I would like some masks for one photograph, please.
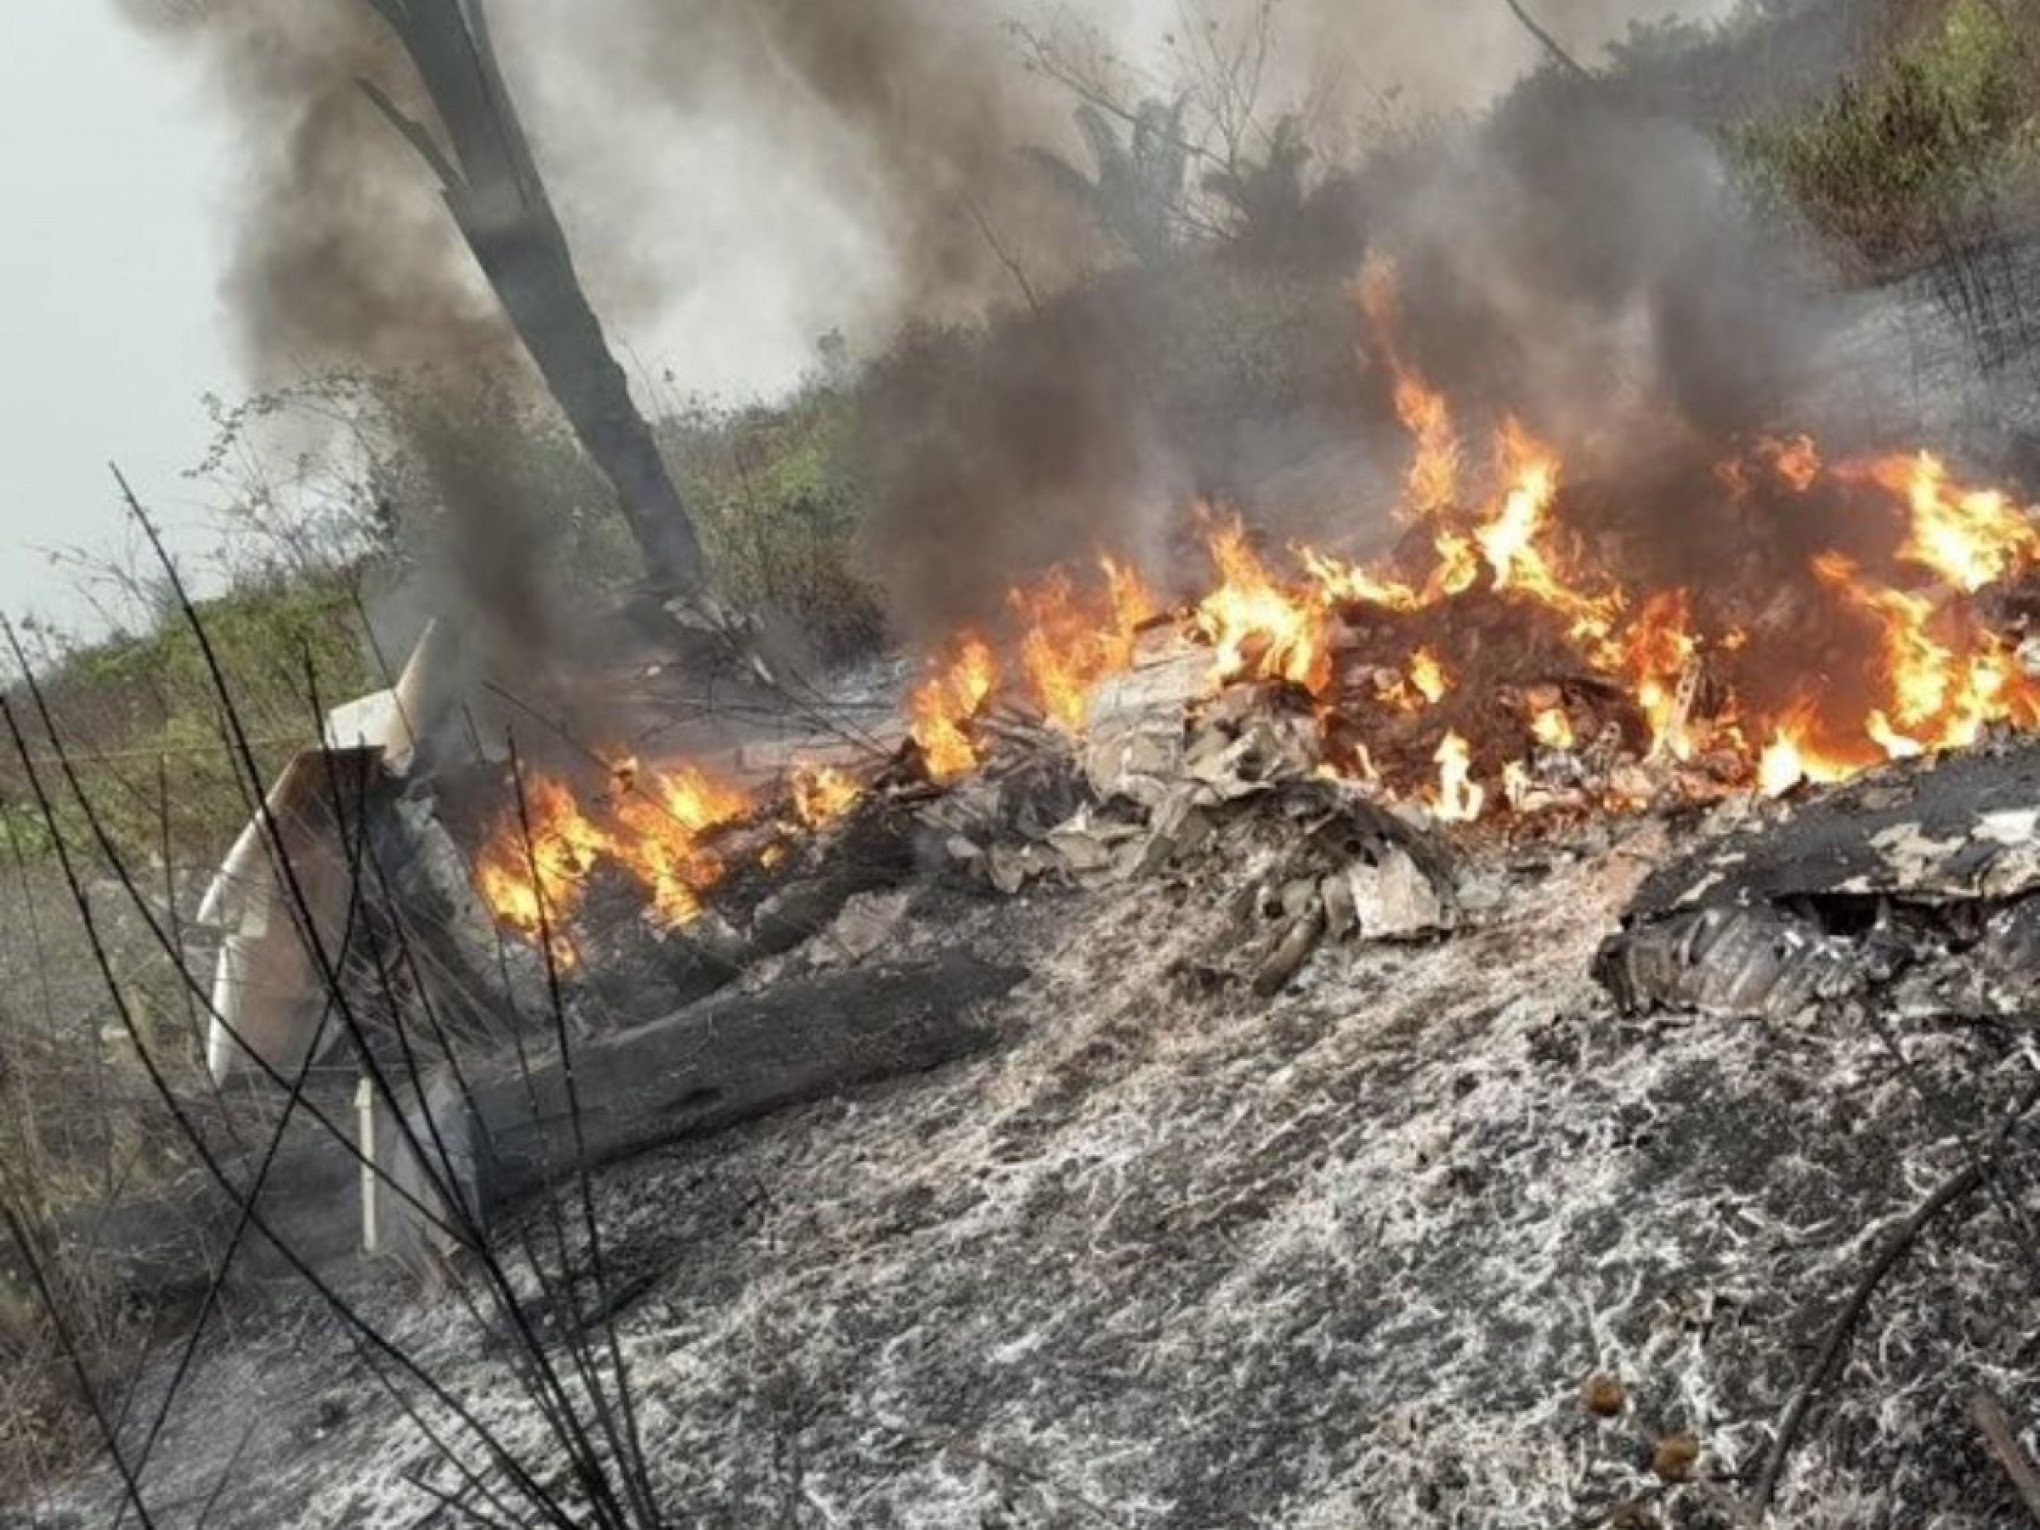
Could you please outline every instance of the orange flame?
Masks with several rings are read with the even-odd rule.
[[[687,923],[700,913],[699,895],[724,878],[725,866],[701,843],[708,831],[748,816],[751,804],[741,793],[716,785],[694,766],[682,765],[670,773],[641,772],[635,760],[623,756],[612,770],[614,790],[601,823],[584,812],[568,784],[546,775],[532,779],[525,794],[530,826],[529,844],[514,808],[504,814],[476,862],[476,886],[498,921],[535,944],[549,925],[555,960],[566,971],[579,960],[564,932],[578,910],[590,879],[604,861],[618,865],[643,884],[654,918],[669,927]]]
[[[1356,565],[1309,547],[1300,547],[1296,552],[1309,577],[1330,601],[1370,605],[1401,611],[1415,610],[1429,603],[1424,593],[1400,581],[1364,566]]]
[[[1785,440],[1767,439],[1759,443],[1758,454],[1787,485],[1800,494],[1808,493],[1818,479],[1823,467],[1821,456],[1812,438],[1803,434]]]
[[[1326,689],[1330,679],[1330,654],[1326,639],[1328,613],[1322,588],[1293,595],[1280,587],[1248,544],[1243,526],[1236,520],[1212,532],[1208,545],[1221,582],[1196,609],[1195,624],[1217,650],[1213,676],[1220,684],[1241,678],[1286,679],[1315,693]]]
[[[1633,685],[1635,698],[1651,733],[1651,755],[1667,755],[1679,761],[1690,760],[1696,751],[1681,696],[1700,645],[1691,631],[1690,597],[1684,589],[1659,592],[1644,603],[1624,641],[1624,671]]]
[[[1560,560],[1548,550],[1549,517],[1558,493],[1560,463],[1556,452],[1529,434],[1519,421],[1511,418],[1504,422],[1497,444],[1499,465],[1508,491],[1473,535],[1500,591],[1515,590],[1568,618],[1577,639],[1605,638],[1620,610],[1619,597],[1591,597],[1573,588],[1560,573]]]
[[[843,817],[863,798],[864,788],[856,779],[835,767],[824,764],[802,764],[795,767],[789,781],[789,792],[798,821],[808,829],[821,829]]]
[[[1408,507],[1420,517],[1435,515],[1450,508],[1458,500],[1461,451],[1449,404],[1405,359],[1398,341],[1394,266],[1387,258],[1371,256],[1356,286],[1355,294],[1374,331],[1384,359],[1394,377],[1394,402],[1398,417],[1415,441],[1415,456],[1405,476]]]
[[[617,771],[619,790],[613,807],[618,831],[610,837],[610,853],[647,890],[654,922],[671,929],[691,922],[702,913],[701,895],[723,880],[728,868],[704,840],[711,831],[749,816],[752,807],[744,793],[712,781],[700,768],[689,763],[640,776],[628,761]]]
[[[533,777],[525,789],[525,816],[529,821],[529,837],[515,805],[504,812],[474,868],[477,887],[497,920],[536,945],[549,927],[554,960],[561,970],[571,970],[578,958],[564,931],[579,904],[588,879],[610,847],[607,834],[582,814],[570,787],[553,777]]]
[[[965,726],[976,717],[997,684],[998,664],[988,644],[976,636],[966,636],[957,644],[955,656],[912,694],[909,702],[910,734],[921,749],[929,776],[938,783],[947,783],[968,774],[979,762],[978,750]]]
[[[1549,749],[1570,750],[1575,746],[1576,736],[1570,717],[1561,704],[1535,711],[1531,719],[1531,733],[1537,743]]]
[[[1757,768],[1757,787],[1764,796],[1781,797],[1803,782],[1830,784],[1845,781],[1861,772],[1870,761],[1841,756],[1815,744],[1812,737],[1817,709],[1813,701],[1803,699],[1777,724],[1771,738],[1762,751]]]
[[[1882,628],[1882,680],[1887,694],[1865,720],[1865,733],[1893,759],[1973,745],[1990,724],[2005,722],[2028,728],[2040,720],[2040,691],[2024,673],[2000,637],[1980,627],[1964,603],[1876,584],[1862,576],[1853,562],[1837,553],[1815,559],[1815,573],[1850,606],[1875,619]]]
[[[1139,627],[1157,614],[1156,601],[1135,570],[1108,557],[1099,561],[1107,585],[1101,598],[1079,598],[1067,574],[1058,568],[1032,589],[1011,591],[1008,600],[1026,624],[1021,640],[1020,662],[1032,693],[1045,714],[1070,733],[1080,733],[1088,718],[1091,694],[1100,681],[1131,666]]]
[[[1908,538],[1900,550],[1900,558],[1930,570],[1958,589],[1970,594],[2013,574],[2031,562],[2040,543],[2030,515],[1999,490],[1970,490],[1953,483],[1942,460],[1924,451],[1914,456],[1892,456],[1849,469],[1851,476],[1869,479],[1906,502],[1910,518]]]
[[[1184,620],[1212,649],[1211,683],[1280,679],[1309,690],[1329,725],[1325,769],[1428,804],[1441,823],[1477,823],[1494,801],[1520,812],[1585,798],[1570,785],[1541,790],[1526,756],[1477,781],[1473,745],[1457,728],[1446,730],[1427,771],[1410,753],[1411,724],[1396,718],[1377,740],[1351,736],[1370,710],[1342,718],[1335,682],[1373,677],[1378,703],[1469,727],[1492,767],[1501,754],[1482,722],[1481,680],[1516,686],[1527,677],[1486,672],[1512,659],[1513,619],[1540,610],[1558,619],[1529,629],[1540,655],[1554,641],[1633,700],[1655,762],[1706,760],[1699,787],[1732,778],[1776,797],[1804,782],[1839,782],[1879,763],[1970,745],[1996,725],[2040,730],[2040,685],[2024,671],[2011,635],[1987,625],[1996,604],[1970,598],[2040,564],[2034,516],[2003,493],[1958,486],[1939,459],[1923,453],[1829,467],[1809,436],[1764,441],[1718,470],[1739,496],[1749,494],[1759,471],[1801,495],[1824,491],[1801,519],[1813,528],[1866,485],[1895,535],[1867,539],[1880,576],[1835,551],[1813,559],[1812,570],[1865,661],[1862,675],[1818,675],[1789,707],[1755,709],[1733,688],[1779,656],[1760,651],[1782,626],[1768,611],[1744,627],[1705,625],[1716,607],[1760,610],[1740,589],[1698,606],[1688,589],[1630,589],[1590,563],[1583,544],[1562,524],[1561,457],[1511,417],[1497,430],[1493,469],[1470,502],[1452,412],[1404,362],[1395,344],[1392,284],[1386,266],[1370,266],[1358,291],[1396,373],[1398,409],[1417,442],[1405,503],[1428,518],[1433,566],[1356,564],[1304,546],[1293,550],[1302,573],[1278,578],[1235,518],[1206,531],[1216,578]],[[544,778],[532,784],[530,849],[513,819],[479,858],[476,881],[504,925],[535,940],[550,923],[563,965],[574,959],[561,937],[599,864],[610,863],[639,880],[661,922],[686,923],[726,872],[718,830],[752,816],[749,799],[687,764],[643,776],[624,761],[614,796],[584,810],[566,785]],[[1137,630],[1155,615],[1156,602],[1132,569],[1106,558],[1087,582],[1059,570],[1008,597],[1018,619],[1013,666],[1049,720],[1074,735],[1085,728],[1097,684],[1132,663]],[[982,762],[976,721],[1001,682],[1000,658],[982,638],[960,634],[909,696],[909,727],[932,781],[954,782]],[[1518,695],[1520,727],[1546,751],[1576,747],[1576,720],[1610,740],[1621,734],[1593,700],[1606,686],[1560,690],[1563,665]],[[787,782],[794,818],[814,830],[849,812],[865,788],[838,770],[799,767]],[[1508,621],[1482,606],[1463,627],[1438,606],[1491,592],[1514,610]],[[1611,809],[1639,805],[1647,794],[1610,784],[1599,795]],[[1400,631],[1418,632],[1400,653],[1369,653],[1365,644]],[[1334,675],[1334,641],[1356,645],[1349,675]],[[1820,646],[1824,665],[1852,651],[1840,641]],[[792,824],[760,855],[783,856]]]
[[[1428,704],[1435,705],[1447,694],[1451,685],[1450,676],[1436,654],[1430,648],[1422,648],[1413,655],[1409,670],[1409,684]]]

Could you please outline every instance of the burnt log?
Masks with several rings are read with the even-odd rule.
[[[392,1177],[425,1201],[431,1181],[454,1191],[486,1223],[535,1194],[561,1187],[582,1170],[602,1167],[684,1139],[712,1134],[776,1110],[830,1096],[850,1087],[921,1073],[990,1048],[996,1032],[970,1011],[1016,986],[1024,972],[953,950],[934,960],[888,969],[858,968],[780,985],[763,993],[715,999],[667,1020],[577,1044],[524,1067],[508,1057],[466,1072],[463,1088],[443,1076],[412,1111],[408,1133],[377,1132],[396,1149],[387,1163]],[[381,1233],[386,1247],[444,1246],[399,1199]],[[427,1176],[405,1142],[421,1144],[436,1170]]]
[[[641,896],[634,889],[606,889],[601,909],[591,909],[581,924],[590,959],[585,973],[576,976],[610,1013],[640,1020],[667,1013],[716,994],[760,963],[792,951],[825,932],[853,896],[901,887],[921,873],[924,856],[919,823],[895,803],[870,798],[844,823],[792,850],[788,860],[767,868],[754,864],[718,889],[714,909],[695,924],[657,936],[643,924]]]
[[[444,1145],[453,1181],[486,1223],[576,1171],[577,1162],[596,1168],[685,1138],[703,1136],[850,1089],[924,1072],[991,1048],[996,1029],[971,1010],[1015,986],[1023,973],[954,951],[936,959],[890,969],[852,969],[750,995],[727,995],[652,1024],[573,1045],[571,1088],[581,1107],[578,1144],[566,1070],[556,1053],[534,1057],[529,1076],[505,1055],[466,1064],[467,1093],[439,1073],[425,1091],[436,1139],[413,1102],[406,1108],[415,1138],[431,1154]],[[237,1208],[208,1173],[194,1169],[140,1199],[76,1213],[55,1230],[66,1246],[86,1256],[111,1287],[160,1308],[186,1307],[200,1301],[217,1274],[243,1290],[297,1278],[270,1239],[252,1228],[238,1248],[230,1248]],[[331,1273],[353,1264],[363,1245],[363,1161],[325,1125],[299,1112],[274,1159],[257,1204],[262,1220],[302,1261]],[[379,1251],[400,1257],[455,1244],[427,1222],[418,1204],[446,1210],[417,1162],[387,1110],[378,1109],[374,1133],[376,1230]],[[346,1080],[335,1075],[315,1091],[323,1121],[350,1133],[356,1119]],[[224,1169],[239,1187],[251,1186],[269,1128],[255,1127],[246,1153],[221,1153]]]

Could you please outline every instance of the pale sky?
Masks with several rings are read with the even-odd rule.
[[[209,434],[199,398],[209,390],[232,396],[239,387],[216,289],[227,251],[220,172],[227,160],[224,125],[213,123],[195,97],[194,75],[120,23],[109,0],[10,0],[0,7],[0,180],[12,210],[0,249],[0,553],[0,612],[84,619],[80,603],[38,548],[74,544],[111,551],[122,539],[122,519],[106,462],[115,458],[168,521],[190,524],[192,494],[178,474],[201,454]]]

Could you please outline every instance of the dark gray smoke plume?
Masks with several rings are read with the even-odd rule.
[[[373,79],[415,115],[427,111],[409,64],[370,6],[358,0],[208,0],[188,6],[122,0],[127,13],[195,55],[207,87],[236,118],[243,159],[236,198],[238,241],[224,287],[250,377],[259,388],[282,386],[329,369],[401,376],[389,413],[421,467],[432,504],[399,505],[407,539],[427,551],[431,599],[486,664],[528,668],[551,644],[547,591],[524,555],[531,542],[524,495],[491,473],[487,430],[503,416],[504,400],[536,385],[511,327],[473,263],[428,171],[371,106],[357,82]]]
[[[374,369],[431,363],[480,368],[504,366],[513,353],[514,337],[472,267],[430,177],[361,95],[359,79],[381,81],[408,109],[423,109],[408,66],[368,5],[357,0],[206,0],[176,6],[157,0],[119,0],[127,15],[196,55],[207,88],[235,118],[241,155],[235,204],[239,238],[225,290],[252,374],[261,386],[295,380],[309,370],[336,365]]]
[[[1746,229],[1710,145],[1643,106],[1591,89],[1525,91],[1497,121],[1360,169],[1312,162],[1300,236],[1129,264],[1093,215],[1021,151],[1045,146],[1091,174],[1065,86],[1030,72],[995,0],[583,0],[569,7],[496,0],[492,10],[508,70],[599,310],[632,330],[680,316],[662,359],[692,387],[837,327],[873,354],[913,325],[867,394],[859,458],[875,501],[866,562],[911,632],[995,619],[1005,587],[1051,563],[1111,547],[1159,562],[1190,495],[1232,500],[1277,523],[1366,502],[1392,476],[1399,443],[1345,283],[1373,250],[1401,259],[1411,355],[1470,404],[1523,410],[1537,427],[1613,462],[1635,421],[1668,421],[1696,437],[1753,428],[1780,412],[1813,341],[1789,292],[1790,266]],[[123,0],[137,19],[189,45],[243,125],[248,165],[230,296],[258,377],[320,366],[428,367],[530,389],[528,370],[420,165],[357,92],[364,75],[416,109],[409,75],[364,0],[213,0],[179,9]],[[1276,8],[1258,110],[1266,122],[1309,99],[1320,123],[1398,86],[1404,115],[1479,108],[1543,58],[1502,4],[1441,7],[1428,0],[1293,0]],[[1168,70],[1193,53],[1175,0],[1109,0],[1090,16],[1121,80],[1166,95]],[[1648,0],[1542,0],[1542,21],[1591,65],[1630,22],[1667,9]],[[512,552],[458,570],[501,631],[528,631],[546,584]],[[468,546],[505,548],[503,495],[448,467],[437,488]],[[1222,38],[1254,25],[1262,0],[1213,0],[1186,13]],[[467,459],[440,436],[422,455],[441,466]],[[957,328],[991,306],[1003,310],[988,330]],[[1211,167],[1197,160],[1185,176],[1199,194]]]
[[[1708,481],[1707,466],[1738,438],[1821,423],[1806,411],[1805,381],[1820,370],[1828,322],[1797,244],[1752,219],[1714,141],[1644,93],[1552,70],[1508,97],[1490,118],[1433,128],[1417,143],[1328,174],[1285,216],[1304,236],[1192,250],[1126,270],[977,336],[896,358],[865,430],[881,485],[870,560],[911,629],[928,634],[993,621],[1012,582],[1101,548],[1156,559],[1158,523],[1181,527],[1188,496],[1236,505],[1262,527],[1362,549],[1380,542],[1409,440],[1395,417],[1384,351],[1345,289],[1371,258],[1393,263],[1403,354],[1453,401],[1470,452],[1510,415],[1562,449],[1570,478],[1653,486],[1673,462]],[[1486,20],[1446,21],[1426,6],[1426,26],[1395,45],[1414,63],[1488,30]],[[1591,14],[1552,6],[1553,20],[1611,26],[1635,9],[1604,4]],[[1343,35],[1352,6],[1305,12],[1327,35]],[[1680,549],[1681,527],[1658,540],[1687,565],[1720,549]],[[1397,5],[1364,7],[1394,44]],[[1651,514],[1664,500],[1639,493],[1629,502]],[[1498,4],[1512,42],[1525,36]]]

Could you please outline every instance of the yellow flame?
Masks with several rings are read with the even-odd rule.
[[[579,959],[565,932],[585,892],[586,882],[610,847],[606,833],[582,814],[570,787],[552,777],[538,776],[526,783],[524,795],[530,835],[514,804],[502,813],[474,868],[477,888],[497,919],[535,945],[549,926],[554,960],[561,970],[571,970]]]
[[[2030,563],[2036,550],[2036,532],[2030,515],[1999,490],[1969,490],[1953,482],[1942,459],[1923,451],[1915,456],[1886,457],[1852,470],[1855,476],[1865,476],[1906,501],[1909,513],[1908,536],[1899,553],[1903,559],[1930,570],[1956,588],[1971,594],[2003,579]]]
[[[1698,640],[1690,629],[1691,615],[1688,593],[1682,589],[1660,592],[1645,601],[1623,641],[1623,670],[1633,685],[1635,698],[1651,734],[1651,753],[1683,761],[1692,759],[1696,750],[1689,719],[1681,716],[1681,693],[1698,651]]]
[[[1439,769],[1438,783],[1431,798],[1432,811],[1442,823],[1470,823],[1479,820],[1486,804],[1487,790],[1472,779],[1471,750],[1466,740],[1455,732],[1447,732],[1433,758]]]
[[[955,780],[975,769],[979,760],[977,747],[966,729],[982,708],[997,683],[998,665],[988,644],[974,635],[959,639],[953,657],[911,694],[909,702],[910,732],[921,751],[930,779],[942,784]]]
[[[1424,593],[1398,580],[1360,565],[1352,564],[1309,547],[1295,549],[1309,577],[1331,601],[1371,605],[1398,611],[1415,610],[1428,603]]]
[[[823,828],[846,815],[864,795],[864,787],[855,778],[835,767],[825,764],[799,764],[793,770],[788,785],[796,816],[803,825],[811,829]]]
[[[1558,494],[1560,462],[1555,451],[1534,437],[1512,417],[1505,421],[1497,440],[1498,463],[1507,488],[1501,500],[1472,534],[1499,590],[1514,591],[1555,611],[1569,622],[1574,638],[1585,641],[1606,637],[1622,605],[1618,596],[1590,596],[1576,589],[1561,575],[1559,558],[1546,547],[1550,514]]]
[[[639,882],[648,895],[651,918],[669,929],[693,922],[702,912],[702,895],[724,879],[728,868],[705,841],[711,831],[749,816],[753,807],[745,793],[713,781],[699,766],[685,763],[621,782],[614,806],[616,829],[610,836],[609,851]]]
[[[1576,736],[1570,717],[1562,705],[1555,705],[1534,712],[1531,721],[1531,732],[1536,741],[1547,749],[1570,750],[1575,746]]]
[[[1370,257],[1357,284],[1356,296],[1369,321],[1394,380],[1394,402],[1398,417],[1415,442],[1415,455],[1405,477],[1408,506],[1417,516],[1434,516],[1448,509],[1458,500],[1461,451],[1449,404],[1405,359],[1398,340],[1394,268],[1391,261],[1378,255]]]
[[[1079,595],[1066,572],[1058,568],[1033,588],[1010,592],[1009,602],[1024,623],[1019,660],[1032,694],[1046,715],[1071,734],[1081,732],[1088,719],[1091,695],[1101,681],[1128,668],[1133,660],[1138,628],[1157,614],[1157,603],[1135,570],[1108,557],[1100,560],[1104,591]]]
[[[569,784],[549,776],[534,777],[524,792],[530,824],[529,846],[515,808],[504,811],[476,863],[476,887],[500,923],[535,943],[546,925],[552,929],[554,958],[565,971],[579,960],[564,933],[575,917],[591,877],[604,862],[615,864],[642,884],[654,919],[669,926],[687,923],[700,913],[700,895],[723,878],[726,867],[703,842],[711,830],[747,817],[752,807],[743,793],[716,784],[695,766],[681,765],[668,772],[644,771],[626,754],[612,768],[612,792],[600,822],[582,808]]]
[[[1315,693],[1324,690],[1330,681],[1330,655],[1326,640],[1327,613],[1321,588],[1293,594],[1280,587],[1248,544],[1243,526],[1236,520],[1213,531],[1207,543],[1221,582],[1196,609],[1196,625],[1217,650],[1213,676],[1221,683],[1241,678],[1286,679]]]
[[[1448,692],[1451,685],[1450,676],[1436,654],[1430,648],[1422,648],[1412,658],[1409,670],[1409,684],[1428,704],[1436,705]]]

